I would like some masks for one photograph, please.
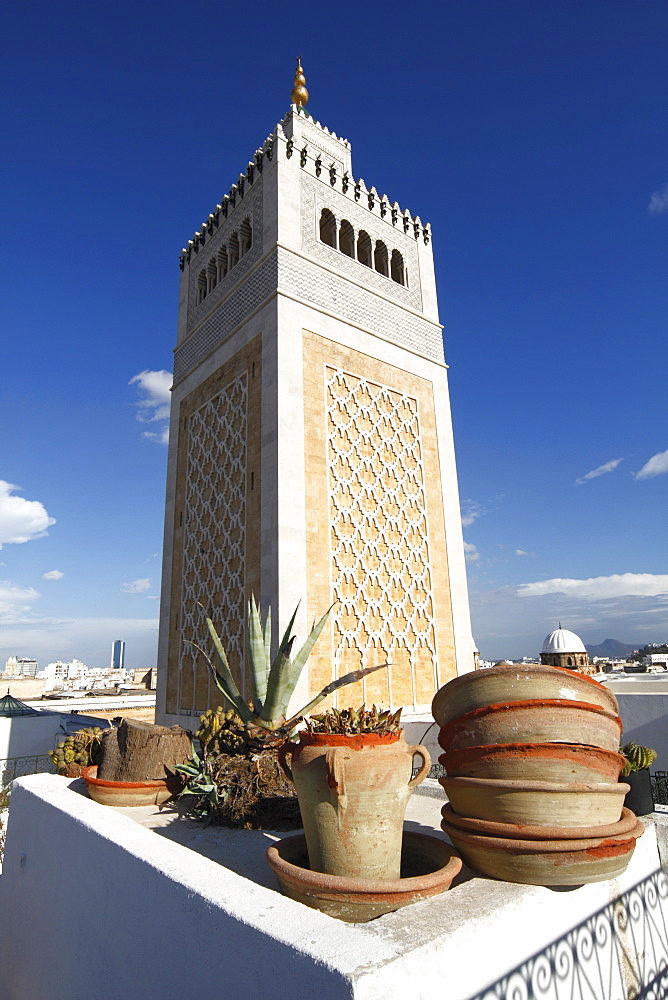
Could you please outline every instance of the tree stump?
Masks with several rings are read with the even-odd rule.
[[[163,779],[174,773],[174,765],[185,763],[191,754],[191,734],[180,726],[164,727],[124,718],[118,727],[106,731],[102,739],[101,760],[97,774],[99,779],[111,781],[136,782]]]

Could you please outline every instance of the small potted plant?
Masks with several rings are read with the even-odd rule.
[[[629,783],[631,787],[625,798],[625,806],[638,815],[645,815],[654,811],[654,805],[649,767],[656,760],[657,752],[653,749],[631,742],[621,748],[620,752],[627,762],[620,775],[620,780]]]
[[[277,750],[304,716],[337,689],[387,665],[383,664],[354,671],[333,681],[296,713],[289,713],[288,706],[301,672],[329,616],[329,611],[315,624],[301,649],[293,658],[292,649],[295,639],[292,633],[297,611],[292,616],[273,660],[270,654],[272,642],[271,608],[263,624],[255,599],[252,595],[248,605],[246,628],[246,664],[252,687],[252,698],[247,701],[241,694],[232,674],[223,645],[211,619],[207,616],[206,621],[214,655],[213,661],[201,647],[195,646],[206,660],[218,689],[232,708],[224,712],[222,705],[201,715],[197,737],[201,752],[194,752],[188,762],[177,767],[186,780],[182,795],[194,796],[193,813],[206,821],[230,826],[282,829],[300,826],[298,811],[294,810],[295,822],[285,797],[294,793],[277,761]]]
[[[401,851],[405,810],[412,791],[427,775],[431,763],[429,755],[422,746],[407,746],[400,723],[400,711],[378,710],[375,705],[371,708],[334,710],[306,719],[306,729],[299,732],[299,743],[286,743],[279,749],[279,760],[295,786],[301,810],[311,870],[329,875],[369,879],[398,879],[400,875]],[[413,777],[413,759],[416,754],[423,759],[418,773]]]

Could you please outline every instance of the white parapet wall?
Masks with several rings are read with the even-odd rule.
[[[362,925],[345,924],[280,895],[262,867],[267,835],[243,831],[205,831],[172,814],[176,831],[147,829],[125,812],[100,806],[81,794],[81,785],[53,775],[37,775],[14,782],[4,870],[0,882],[0,967],[2,1000],[183,1000],[200,995],[270,1000],[381,1000],[462,1000],[511,996],[514,982],[519,995],[532,995],[528,984],[542,971],[542,995],[561,1000],[624,1000],[659,982],[668,967],[666,880],[661,872],[655,825],[651,820],[626,874],[617,880],[560,891],[468,877],[445,894]],[[198,843],[213,835],[219,837],[218,852],[225,858],[226,837],[247,838],[248,852],[256,851],[260,878],[246,877],[197,852]],[[423,831],[441,807],[438,785],[415,797],[410,821]]]

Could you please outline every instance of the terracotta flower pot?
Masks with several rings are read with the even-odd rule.
[[[344,921],[353,922],[365,922],[414,902],[429,898],[447,890],[462,867],[461,858],[448,842],[434,837],[406,831],[403,836],[401,864],[401,877],[391,880],[348,878],[311,871],[308,865],[308,854],[304,835],[289,837],[271,846],[266,854],[268,862],[276,874],[282,892],[289,897]]]
[[[439,726],[443,726],[465,713],[492,705],[516,701],[538,700],[568,700],[594,704],[615,714],[619,712],[617,700],[610,690],[592,678],[567,669],[542,665],[510,665],[487,668],[465,674],[450,681],[437,692],[432,703],[432,713]]]
[[[447,803],[442,807],[441,815],[448,824],[466,832],[483,835],[518,840],[563,840],[616,837],[627,834],[637,826],[637,816],[629,809],[624,806],[620,821],[611,824],[591,826],[561,826],[549,825],[543,826],[490,821],[461,816],[453,811],[451,804]]]
[[[443,820],[441,826],[470,868],[483,875],[498,879],[525,884],[550,886],[577,885],[614,878],[624,872],[633,853],[636,840],[645,831],[641,821],[627,834],[611,838],[599,838],[541,841],[519,840],[474,834],[459,829]]]
[[[625,762],[620,753],[589,746],[564,743],[511,743],[486,746],[468,747],[443,753],[439,758],[449,777],[461,777],[589,782],[612,782],[617,781]]]
[[[97,778],[97,766],[91,766],[84,769],[83,775],[89,796],[98,803],[111,806],[134,806],[159,805],[167,801],[183,787],[183,783],[179,777],[141,782],[121,782],[107,781]]]
[[[606,783],[568,783],[470,778],[446,778],[438,778],[455,812],[460,815],[489,821],[540,826],[597,826],[619,822],[625,795],[629,787],[622,782]]]
[[[510,702],[480,708],[465,714],[441,728],[438,739],[439,744],[447,752],[468,747],[519,742],[530,743],[559,743],[584,744],[617,752],[619,746],[622,724],[618,715],[596,705],[574,701],[554,699]]]
[[[407,746],[401,733],[346,736],[330,734],[317,735],[301,732],[299,744],[287,743],[279,749],[279,759],[287,775],[294,783],[301,810],[311,870],[348,878],[399,879],[403,824],[406,807],[413,790],[427,775],[431,762],[428,752],[421,746]],[[413,755],[421,755],[423,763],[418,774],[412,778]]]

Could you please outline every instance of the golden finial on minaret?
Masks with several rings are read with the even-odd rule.
[[[306,105],[309,98],[309,94],[306,88],[306,79],[304,75],[300,57],[297,57],[297,66],[293,83],[293,89],[291,95],[291,103],[302,107]]]

